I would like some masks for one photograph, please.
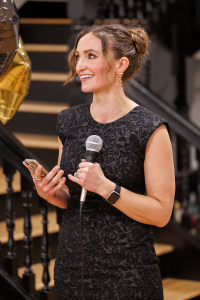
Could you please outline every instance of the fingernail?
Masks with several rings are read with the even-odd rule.
[[[59,170],[60,168],[60,166],[56,166],[56,170]]]

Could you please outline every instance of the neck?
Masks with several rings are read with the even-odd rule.
[[[91,114],[94,119],[98,122],[103,123],[108,123],[114,121],[119,118],[123,116],[133,109],[137,104],[130,99],[126,97],[126,96],[122,87],[117,87],[113,86],[115,87],[111,89],[106,91],[102,91],[98,93],[94,93],[93,96],[93,101],[91,107]]]

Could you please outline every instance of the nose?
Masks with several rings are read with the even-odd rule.
[[[85,59],[84,58],[83,56],[81,59],[80,57],[76,64],[76,69],[77,73],[81,71],[81,70],[85,70],[87,66],[86,63]]]

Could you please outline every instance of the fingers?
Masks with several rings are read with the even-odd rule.
[[[65,183],[66,179],[64,176],[61,180],[62,175],[63,177],[64,172],[63,170],[59,170],[60,168],[59,166],[55,166],[46,176],[42,181],[41,186],[42,186],[44,191],[47,192],[55,192],[54,186],[55,188],[59,187],[63,185]],[[57,191],[59,188],[55,190]],[[60,184],[61,182],[61,185]]]
[[[41,178],[42,177],[42,173],[43,167],[42,165],[39,165],[35,171],[35,177],[37,178]]]
[[[54,176],[52,180],[48,182],[49,186],[51,187],[55,186],[58,182],[60,182],[62,175],[63,177],[64,171],[63,170],[59,170],[57,174]]]
[[[78,183],[80,186],[80,182],[81,180],[80,179],[70,174],[68,174],[68,178],[72,181]]]
[[[23,165],[30,171],[32,177],[33,177],[35,173],[25,162],[26,161],[23,161]]]
[[[41,165],[40,164],[34,172],[23,160],[24,167],[25,165],[30,172],[33,178],[33,180],[36,186],[37,185],[41,187],[43,187],[48,184],[49,184],[50,189],[51,188],[59,182],[61,178],[64,173],[64,171],[63,170],[59,170],[60,168],[59,166],[55,166],[46,176],[43,180],[39,181],[38,179],[38,181],[33,177],[40,178],[42,177],[42,174],[43,166]],[[66,178],[65,179],[64,178],[62,182],[65,182]]]
[[[45,177],[42,182],[43,182],[44,185],[50,182],[60,169],[60,165],[59,167],[58,165],[54,167]]]
[[[60,190],[65,183],[66,179],[67,178],[63,177],[58,184],[52,187],[51,188],[49,191],[49,193],[53,195],[54,194],[59,190]]]
[[[86,166],[94,165],[94,164],[90,162],[86,162],[86,159],[85,161],[80,163],[79,166],[80,170],[82,168],[88,167]]]

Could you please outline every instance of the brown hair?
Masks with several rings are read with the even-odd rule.
[[[109,49],[113,54],[114,59],[119,59],[122,57],[127,57],[129,61],[129,66],[125,71],[122,78],[123,83],[135,76],[138,72],[140,68],[141,64],[141,59],[147,52],[149,42],[149,38],[145,30],[139,26],[136,25],[130,28],[124,26],[119,24],[109,24],[107,25],[95,25],[86,28],[80,32],[75,42],[74,48],[70,52],[68,57],[68,61],[70,72],[67,78],[66,83],[68,83],[76,74],[76,61],[75,52],[79,41],[82,37],[88,33],[92,33],[100,39],[102,43],[102,48],[103,54],[108,64],[108,68],[106,74],[107,75],[111,67],[107,53]]]

